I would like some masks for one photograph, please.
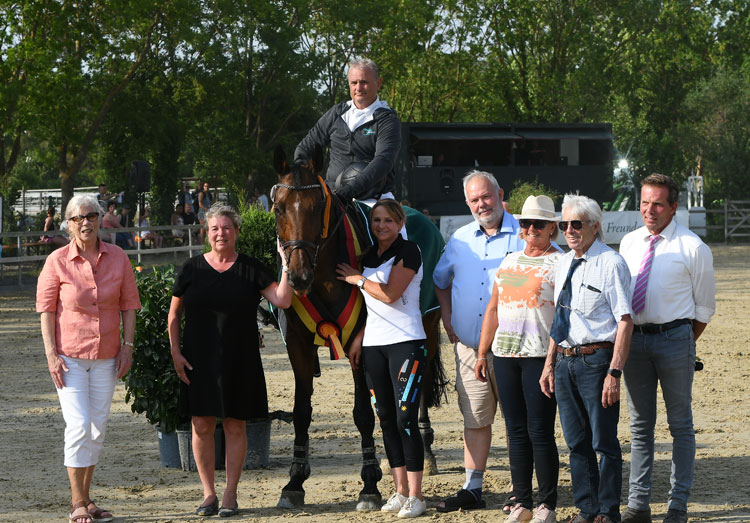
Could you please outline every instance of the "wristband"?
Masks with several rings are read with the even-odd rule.
[[[134,348],[134,344],[133,342],[123,341],[123,345],[130,346],[128,347]]]
[[[477,359],[478,361],[483,360],[485,360],[486,362],[487,358],[485,357],[478,357]]]

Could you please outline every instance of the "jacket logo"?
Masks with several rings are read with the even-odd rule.
[[[364,136],[375,135],[376,133],[376,131],[372,128],[365,128],[361,131]]]

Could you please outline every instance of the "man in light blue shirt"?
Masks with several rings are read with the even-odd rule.
[[[632,334],[630,272],[624,259],[603,242],[601,209],[595,201],[584,196],[568,194],[564,198],[560,225],[571,251],[558,261],[555,277],[555,316],[551,330],[550,346],[540,382],[543,393],[550,397],[554,393],[558,404],[561,424],[570,453],[570,464],[574,503],[580,512],[571,519],[570,523],[619,523],[622,479],[622,453],[617,434],[620,400],[620,379],[628,354]]]
[[[482,508],[486,505],[482,497],[483,476],[492,438],[492,426],[498,402],[490,352],[488,356],[488,382],[477,381],[474,372],[483,317],[492,292],[495,275],[506,254],[524,249],[525,243],[519,237],[520,226],[517,220],[502,208],[503,192],[493,174],[480,171],[472,171],[463,179],[465,199],[476,221],[459,228],[450,239],[433,273],[433,279],[445,329],[454,347],[457,371],[456,386],[459,398],[459,405],[464,421],[464,460],[467,480],[457,494],[440,503],[437,511],[446,512],[462,509]]]

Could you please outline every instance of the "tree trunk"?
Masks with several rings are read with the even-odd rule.
[[[65,215],[65,210],[69,201],[73,197],[73,193],[75,185],[75,174],[62,171],[60,173],[61,180],[62,198],[60,214],[63,218]]]

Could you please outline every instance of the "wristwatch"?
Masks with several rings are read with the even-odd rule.
[[[362,289],[367,279],[363,276],[361,279],[356,282],[356,285],[361,289]]]
[[[622,370],[611,368],[609,368],[607,372],[608,374],[617,379],[619,379],[620,378],[622,374]]]
[[[123,345],[130,346],[128,347],[134,348],[134,344],[133,342],[123,341]]]

